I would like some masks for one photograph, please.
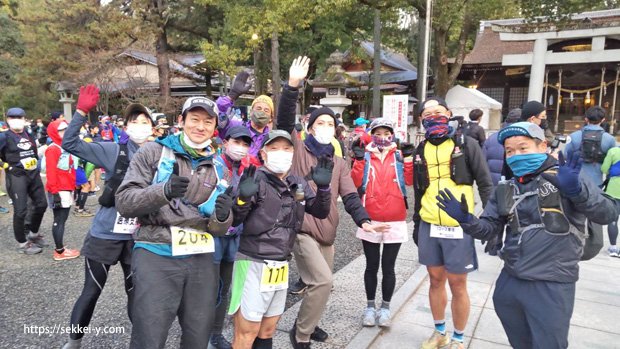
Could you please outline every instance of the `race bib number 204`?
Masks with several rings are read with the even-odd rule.
[[[213,238],[210,234],[193,229],[171,226],[172,252],[173,256],[177,256],[194,254],[211,253],[215,252],[215,246]]]

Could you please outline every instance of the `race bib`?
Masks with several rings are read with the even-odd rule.
[[[277,261],[265,260],[264,262],[261,279],[260,290],[262,292],[268,292],[273,291],[284,290],[288,288],[288,261]]]
[[[454,227],[442,226],[431,224],[430,231],[430,237],[436,238],[449,239],[463,239],[463,230],[460,226]]]
[[[38,167],[37,166],[38,162],[36,158],[30,157],[29,158],[21,159],[20,161],[24,169],[29,171],[34,170]]]
[[[127,218],[123,217],[117,212],[116,218],[113,230],[114,233],[123,234],[133,234],[140,226],[138,222],[137,218]]]
[[[172,252],[173,256],[177,256],[194,254],[211,253],[215,252],[215,246],[213,238],[210,234],[193,229],[171,226]]]

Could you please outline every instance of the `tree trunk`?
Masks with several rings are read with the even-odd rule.
[[[213,71],[209,70],[204,74],[205,80],[205,92],[207,97],[211,98],[213,97],[212,90],[212,85],[211,81],[212,77],[212,72]]]
[[[280,96],[281,81],[280,72],[279,49],[279,41],[277,32],[273,32],[271,39],[271,57],[272,79],[272,97],[274,104],[273,115],[277,115],[276,112],[277,107]]]
[[[374,27],[373,36],[374,46],[373,69],[373,89],[372,112],[371,116],[375,118],[381,116],[381,92],[380,88],[381,82],[381,76],[380,72],[381,68],[381,20],[380,15],[381,13],[379,9],[374,9]]]
[[[455,57],[455,61],[452,65],[451,70],[448,64],[448,59],[447,44],[448,34],[446,30],[440,29],[435,29],[435,45],[436,63],[435,95],[445,98],[448,91],[454,85],[462,67],[466,54],[466,45],[470,32],[473,28],[473,24],[471,20],[471,16],[466,12],[464,18],[465,18],[459,36],[459,40]]]
[[[434,29],[435,57],[435,64],[436,68],[434,70],[435,75],[434,84],[434,94],[444,99],[450,86],[448,79],[448,68],[447,39],[448,34],[446,30],[442,29]]]
[[[158,35],[156,43],[156,54],[159,82],[159,86],[161,98],[161,105],[162,109],[165,113],[172,112],[168,109],[170,105],[171,90],[170,81],[170,74],[168,50],[167,35],[165,27],[163,27]]]

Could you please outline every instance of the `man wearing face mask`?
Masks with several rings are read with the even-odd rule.
[[[544,132],[546,141],[550,144],[554,138],[554,133],[550,130],[545,106],[541,103],[537,101],[529,101],[523,105],[522,110],[521,117],[521,121],[527,121],[535,124],[539,126]]]
[[[134,232],[135,247],[132,256],[132,271],[137,276],[134,282],[134,303],[132,309],[133,324],[130,348],[163,348],[173,321],[177,316],[182,328],[181,346],[189,348],[207,348],[217,299],[219,282],[219,269],[214,262],[215,245],[212,237],[225,235],[232,222],[231,208],[233,204],[232,187],[228,186],[231,175],[217,155],[217,150],[212,143],[218,119],[218,110],[215,102],[206,97],[190,97],[185,102],[178,120],[183,129],[182,133],[147,143],[131,161],[127,173],[116,194],[116,207],[123,217],[137,217],[141,225]]]
[[[341,197],[346,210],[351,216],[356,224],[366,232],[383,232],[389,229],[389,224],[373,223],[362,204],[355,185],[352,180],[349,166],[345,160],[334,155],[334,148],[331,143],[335,136],[336,119],[335,114],[331,109],[323,107],[313,111],[308,120],[308,135],[303,142],[298,137],[295,128],[295,110],[300,85],[308,73],[309,61],[308,57],[299,57],[293,61],[290,70],[288,84],[284,86],[279,104],[277,123],[279,128],[291,133],[295,146],[295,155],[293,159],[292,173],[301,177],[308,175],[321,157],[325,156],[332,159],[334,163],[333,174],[331,182],[331,208],[327,219],[318,219],[306,213],[301,231],[295,239],[294,253],[301,278],[308,286],[306,293],[301,305],[296,323],[289,335],[294,348],[310,348],[310,339],[324,341],[329,337],[318,325],[330,295],[333,279],[332,271],[334,254],[334,242],[339,221],[339,212],[336,198]],[[311,181],[310,184],[313,188],[317,185]]]
[[[249,151],[250,155],[257,157],[260,150],[260,147],[270,130],[268,125],[272,123],[274,112],[274,107],[272,99],[269,96],[263,95],[258,96],[252,103],[249,113],[249,122],[244,122],[241,120],[233,118],[231,114],[234,101],[243,94],[248,92],[252,85],[252,81],[248,81],[249,77],[249,73],[245,71],[241,71],[235,78],[228,96],[220,96],[216,102],[220,113],[218,124],[218,132],[221,134],[226,134],[228,129],[232,127],[241,125],[247,128],[250,132],[253,141]]]
[[[603,225],[617,220],[619,213],[619,201],[605,195],[599,187],[579,175],[583,161],[579,151],[570,153],[565,161],[563,154],[559,153],[559,162],[545,152],[547,147],[543,130],[538,125],[528,122],[518,122],[499,131],[498,140],[505,148],[507,161],[515,177],[508,181],[500,181],[479,219],[467,209],[469,200],[463,195],[455,195],[448,189],[441,191],[437,197],[441,209],[458,222],[466,234],[480,240],[489,240],[501,233],[505,226],[509,226],[503,247],[499,254],[504,261],[504,266],[497,280],[493,297],[495,311],[501,321],[511,346],[517,349],[541,348],[560,349],[568,347],[568,334],[575,298],[575,285],[579,275],[578,261],[585,257],[584,252],[588,245],[585,227],[586,219]]]
[[[9,127],[8,131],[0,133],[0,166],[6,171],[6,187],[14,206],[13,219],[13,229],[15,238],[19,245],[18,252],[29,255],[40,253],[43,247],[47,246],[42,235],[38,231],[47,206],[44,187],[41,180],[36,142],[25,130],[25,111],[20,108],[9,108],[6,113],[6,117]],[[28,201],[29,197],[34,207],[28,208]]]
[[[437,208],[436,196],[439,190],[449,188],[459,196],[463,193],[469,200],[468,211],[473,212],[474,204],[474,196],[473,185],[475,180],[484,207],[492,190],[492,180],[484,157],[477,141],[470,137],[457,133],[455,128],[449,124],[451,114],[445,101],[438,97],[431,97],[420,104],[419,113],[426,131],[425,138],[418,146],[414,155],[414,192],[415,204],[413,240],[418,246],[419,262],[426,266],[430,277],[429,299],[435,330],[429,339],[422,344],[423,349],[432,349],[450,345],[452,349],[463,348],[463,334],[468,320],[470,304],[466,286],[468,273],[477,269],[477,259],[473,239],[460,230],[458,222]],[[446,331],[445,310],[447,303],[446,282],[448,282],[453,296],[452,301],[454,331],[451,340]]]
[[[225,317],[230,299],[228,293],[231,285],[232,277],[233,265],[239,244],[239,239],[244,225],[240,225],[229,228],[227,235],[222,237],[215,237],[215,248],[214,261],[219,267],[220,282],[221,286],[219,294],[220,301],[215,309],[215,317],[210,338],[210,344],[217,349],[226,349],[231,347],[230,344],[222,334]],[[238,187],[241,176],[244,170],[252,166],[260,167],[262,163],[255,157],[248,154],[252,141],[250,131],[245,127],[240,125],[229,128],[227,133],[223,141],[224,151],[221,157],[223,162],[232,175],[232,179],[230,184],[233,189],[233,195],[237,194]]]
[[[245,171],[239,185],[239,195],[234,210],[234,225],[243,223],[243,232],[235,262],[234,282],[229,313],[234,314],[235,322],[234,348],[243,349],[271,349],[273,336],[279,319],[284,310],[288,283],[288,262],[296,236],[300,231],[306,213],[320,219],[327,218],[331,199],[330,186],[332,175],[333,164],[326,156],[320,159],[307,178],[290,174],[295,145],[290,134],[282,129],[270,132],[261,150],[261,157],[264,161],[264,167],[257,170],[252,166]],[[316,191],[307,183],[311,178],[316,185]]]
[[[88,326],[91,320],[100,295],[106,283],[111,266],[120,263],[124,276],[124,285],[127,296],[127,311],[131,321],[131,307],[133,300],[133,277],[131,271],[131,256],[134,243],[127,225],[117,224],[126,220],[117,213],[114,196],[127,170],[129,163],[136,153],[145,143],[153,128],[149,110],[141,104],[131,104],[125,109],[123,117],[127,122],[127,129],[122,135],[118,143],[103,141],[100,137],[88,142],[80,138],[80,130],[87,121],[88,112],[96,107],[99,97],[99,90],[93,85],[81,86],[76,111],[62,139],[63,149],[85,161],[105,170],[108,175],[99,202],[100,206],[85,237],[81,253],[85,260],[85,281],[81,294],[74,304],[69,324],[75,328]],[[63,349],[79,349],[84,333],[70,333],[69,338]],[[79,194],[77,201],[80,204],[87,200],[89,193],[84,191]]]

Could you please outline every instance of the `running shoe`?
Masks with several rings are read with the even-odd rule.
[[[1,190],[0,191],[0,197],[8,195],[7,194],[7,193]]]
[[[22,253],[28,255],[32,255],[37,254],[42,252],[42,249],[34,244],[30,241],[28,241],[22,245],[19,246],[18,251],[20,253]]]
[[[94,196],[96,196],[96,192],[94,191],[90,191],[88,194],[89,197]]]
[[[423,342],[421,348],[422,349],[437,349],[441,348],[450,344],[450,338],[448,335],[444,335],[439,332],[440,331],[435,330],[430,338]]]
[[[64,248],[64,250],[62,253],[58,253],[55,249],[53,255],[53,259],[57,261],[72,259],[77,258],[80,256],[80,251],[67,248]]]
[[[0,212],[1,214],[5,214],[9,213],[9,209],[8,208],[2,207],[0,205]]]
[[[378,313],[377,317],[378,325],[385,328],[390,327],[391,323],[391,313],[389,309],[385,308],[381,308]]]
[[[82,338],[76,340],[72,339],[68,339],[70,340],[61,348],[64,349],[79,349],[81,348],[81,344]]]
[[[463,342],[455,341],[457,340],[452,340],[449,345],[446,349],[464,349],[465,347]]]
[[[210,345],[217,349],[232,349],[232,346],[230,342],[221,334],[212,334],[210,338]]]
[[[45,241],[44,236],[40,233],[34,234],[36,233],[30,232],[29,231],[28,237],[27,235],[28,240],[38,247],[41,248],[49,246],[49,244]]]
[[[374,327],[376,324],[377,313],[375,308],[371,307],[367,307],[364,311],[363,315],[362,324],[365,327]]]
[[[300,277],[297,282],[296,282],[291,286],[289,288],[289,293],[295,295],[300,295],[306,292],[306,291],[308,287],[303,281]]]
[[[87,209],[82,209],[84,210],[78,210],[73,214],[77,217],[91,217],[95,215]]]
[[[94,189],[95,193],[96,192],[101,190],[99,186],[96,186]]]
[[[618,247],[616,246],[610,246],[608,249],[609,256],[612,257],[620,257],[620,251]]]

